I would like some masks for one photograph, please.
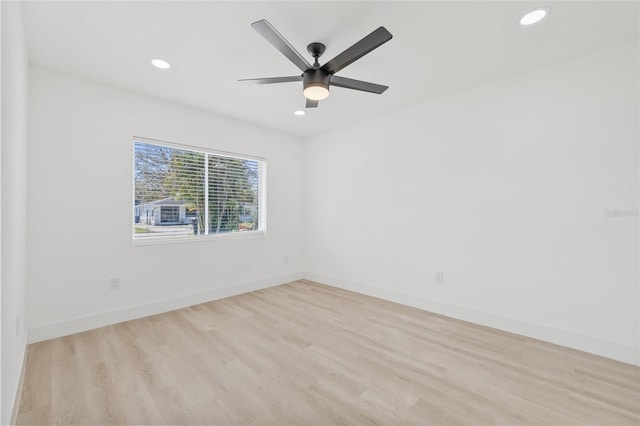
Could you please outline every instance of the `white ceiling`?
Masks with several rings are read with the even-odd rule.
[[[639,20],[639,2],[395,2],[269,2],[160,2],[65,2],[23,2],[29,58],[32,64],[209,111],[297,135],[306,137],[489,81],[498,79],[638,36]],[[307,58],[306,45],[316,40],[326,44],[327,50],[320,62],[325,62],[379,26],[385,26],[394,36],[392,40],[338,73],[343,76],[391,86],[383,95],[377,95],[333,87],[329,98],[302,117],[293,116],[293,111],[304,107],[301,82],[270,85],[245,85],[235,81],[242,78],[300,75],[299,70],[251,28],[250,23],[263,18],[269,20],[290,43]],[[517,22],[524,13],[540,5],[551,6],[551,14],[543,22],[524,28]],[[162,71],[151,66],[149,60],[156,57],[166,59],[173,65],[171,69]]]

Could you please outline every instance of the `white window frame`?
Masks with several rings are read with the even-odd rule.
[[[133,136],[132,141],[132,205],[133,210],[130,210],[131,225],[132,241],[134,246],[138,246],[190,242],[196,242],[216,240],[258,238],[266,237],[267,221],[266,207],[267,203],[267,158],[243,154],[210,149],[196,146],[158,140],[149,138]],[[170,235],[147,236],[142,238],[136,238],[134,218],[135,212],[135,142],[151,144],[175,149],[186,150],[198,153],[230,157],[240,159],[257,161],[259,166],[258,195],[258,229],[250,231],[178,236]],[[205,161],[205,193],[208,194],[208,161]],[[209,225],[209,214],[205,214],[206,230]]]

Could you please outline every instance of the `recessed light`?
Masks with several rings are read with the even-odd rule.
[[[162,69],[167,69],[171,67],[170,63],[164,60],[160,59],[154,59],[150,62],[156,67]]]
[[[302,116],[306,114],[306,112],[302,110],[296,110],[298,111],[294,111],[294,115],[298,116]]]
[[[543,7],[544,8],[539,8],[532,11],[523,16],[520,21],[520,25],[526,26],[531,25],[538,22],[544,18],[549,12],[549,8]]]

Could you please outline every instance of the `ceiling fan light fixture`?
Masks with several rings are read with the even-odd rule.
[[[328,73],[319,69],[311,69],[304,72],[303,77],[303,94],[307,99],[317,101],[325,99],[329,96],[329,89],[330,77]]]
[[[306,98],[312,100],[318,101],[326,99],[329,95],[329,91],[328,86],[323,85],[320,83],[311,83],[304,88],[303,93]]]

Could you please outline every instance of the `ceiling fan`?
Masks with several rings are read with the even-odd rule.
[[[300,69],[303,73],[298,76],[293,76],[247,79],[242,79],[238,81],[259,84],[268,84],[303,81],[303,93],[306,99],[306,108],[316,108],[319,101],[329,96],[329,85],[379,94],[386,90],[388,86],[337,76],[336,73],[368,53],[390,40],[393,36],[385,28],[381,26],[320,67],[318,59],[324,52],[326,48],[324,44],[317,42],[310,43],[306,48],[314,59],[313,65],[308,62],[267,20],[263,19],[250,24],[253,28]]]

